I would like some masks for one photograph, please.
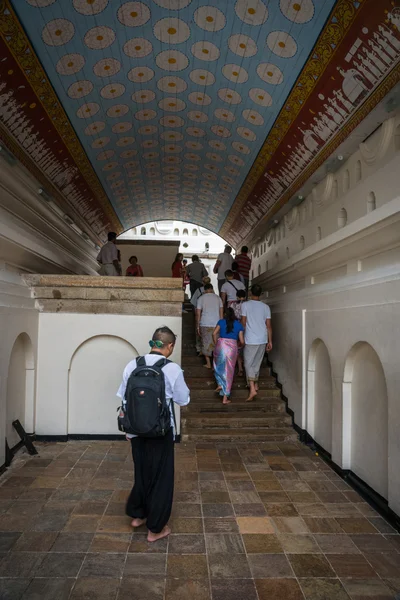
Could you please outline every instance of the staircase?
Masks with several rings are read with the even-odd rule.
[[[221,397],[214,391],[217,385],[212,372],[204,367],[204,358],[196,356],[195,343],[194,318],[190,304],[185,307],[188,312],[183,314],[182,368],[184,369],[185,379],[191,391],[191,403],[181,410],[181,441],[208,442],[280,442],[297,440],[297,435],[292,426],[292,419],[286,412],[286,405],[281,397],[281,393],[267,367],[261,368],[259,385],[260,389],[258,396],[253,402],[248,403],[244,402],[248,395],[245,378],[235,377],[231,395],[232,404],[222,406]]]

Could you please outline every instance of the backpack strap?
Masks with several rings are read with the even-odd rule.
[[[171,362],[171,361],[163,357],[152,366],[155,366],[161,368],[167,365],[167,364]]]
[[[147,366],[146,363],[144,356],[141,356],[136,359],[136,366],[139,367]]]
[[[177,436],[177,428],[176,419],[175,415],[173,398],[169,398],[170,402],[169,409],[170,407],[170,412],[172,415],[175,429],[175,433]],[[161,358],[160,360],[156,362],[153,366],[155,366],[161,368],[172,362],[172,361],[169,360],[165,358]]]
[[[227,283],[229,283],[233,286],[236,291],[238,291],[238,288],[233,284],[231,280],[228,280]]]

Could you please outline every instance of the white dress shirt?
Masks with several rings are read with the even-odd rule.
[[[170,400],[171,423],[173,431],[176,435],[173,411],[174,409],[172,401],[182,407],[190,403],[190,391],[185,382],[183,372],[180,366],[175,363],[171,362],[162,368],[165,380],[165,392],[167,401]],[[127,383],[131,374],[136,369],[137,363],[135,358],[124,368],[122,381],[117,393],[118,398],[124,399]],[[152,366],[161,359],[165,357],[160,353],[144,355],[146,365]],[[137,437],[132,434],[127,434],[127,438]]]
[[[107,242],[101,249],[97,257],[97,261],[103,265],[112,264],[114,260],[118,260],[118,251],[116,245],[112,242]]]

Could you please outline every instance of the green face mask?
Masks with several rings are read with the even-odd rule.
[[[153,348],[155,347],[159,349],[163,348],[164,345],[162,341],[160,340],[150,340],[149,343],[150,347]]]

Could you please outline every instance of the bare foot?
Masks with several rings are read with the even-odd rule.
[[[137,528],[145,524],[146,523],[146,519],[144,519],[134,518],[131,523],[131,526],[135,528]]]
[[[257,394],[256,390],[255,392],[251,393],[250,394],[248,398],[247,397],[246,402],[250,402],[253,401]]]
[[[171,533],[171,529],[167,526],[166,525],[160,533],[153,533],[150,531],[148,531],[148,535],[147,540],[149,542],[155,542],[159,540],[169,536]]]
[[[223,399],[222,404],[226,405],[231,403],[231,399],[230,401],[229,398],[226,396],[224,396]]]
[[[210,366],[206,364],[205,364],[202,366],[208,369],[212,369],[211,364]]]
[[[223,387],[219,386],[215,389],[215,392],[218,392],[222,390],[222,388]]]
[[[255,389],[258,393],[259,390],[259,388],[258,384],[255,384]]]

